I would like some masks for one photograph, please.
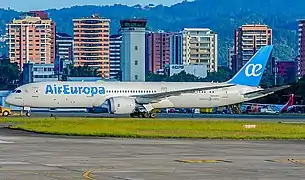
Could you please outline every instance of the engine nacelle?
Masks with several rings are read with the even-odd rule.
[[[135,99],[134,99],[127,97],[115,97],[108,99],[109,108],[109,112],[112,114],[128,114],[133,113],[136,107],[136,104]]]

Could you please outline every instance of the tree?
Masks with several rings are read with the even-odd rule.
[[[0,89],[5,90],[9,89],[9,90],[13,89],[19,85],[20,84],[18,84],[21,77],[20,75],[21,75],[18,65],[15,63],[10,63],[9,59],[5,59],[1,61],[0,62]]]
[[[274,86],[275,82],[275,76],[269,73],[264,73],[262,78],[261,80],[261,84],[260,82],[261,87],[266,88],[268,88]]]
[[[196,77],[195,75],[186,73],[187,72],[183,71],[178,74],[174,74],[174,75],[169,77],[166,75],[161,75],[157,74],[149,73],[147,77],[146,76],[146,81],[155,82],[159,82],[163,81],[170,82],[213,82],[211,81],[218,82],[223,82],[230,79],[232,77],[232,73],[231,70],[225,67],[220,67],[218,70],[218,72],[212,72],[207,74],[209,75],[205,78]]]
[[[230,79],[233,75],[232,71],[229,68],[225,67],[219,67],[217,72],[213,72],[209,73],[207,77],[203,80],[206,82],[224,82]]]
[[[99,77],[101,76],[98,70],[99,69],[95,67],[91,67],[87,65],[74,67],[73,65],[72,65],[68,67],[69,69],[70,70],[66,69],[63,71],[65,72],[69,75],[67,76],[76,77]]]

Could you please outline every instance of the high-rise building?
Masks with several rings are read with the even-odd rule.
[[[299,45],[298,52],[299,50],[298,65],[298,76],[299,78],[304,76],[305,74],[305,19],[300,19],[299,21],[298,19],[299,25],[299,36],[298,41]]]
[[[183,64],[182,55],[182,50],[183,38],[182,33],[174,33],[170,38],[170,64]]]
[[[101,17],[97,15],[93,15],[90,17],[81,18],[77,19],[73,19],[74,27],[74,66],[80,66],[87,65],[92,67],[96,67],[103,78],[109,78],[110,74],[110,52],[109,48],[110,44],[109,36],[110,32],[110,20]]]
[[[55,62],[56,50],[56,23],[53,21],[51,21],[51,63],[54,63]],[[33,17],[39,17],[43,20],[47,20],[50,19],[48,14],[44,11],[30,11],[26,13],[24,14],[26,14]]]
[[[70,61],[72,64],[73,62],[73,37],[65,33],[56,33],[56,57],[60,59],[64,59]]]
[[[164,68],[165,66],[170,64],[170,37],[174,34],[170,33],[161,32],[155,33],[151,32],[146,34],[146,39],[147,37],[146,44],[147,52],[146,56],[147,56],[146,64],[148,71],[153,73],[156,74],[163,74],[164,72]]]
[[[243,25],[239,27],[239,28],[235,30],[235,43],[234,48],[236,56],[235,60],[236,62],[234,63],[235,67],[233,67],[233,71],[236,72],[247,63],[250,59],[262,46],[271,45],[272,43],[272,29],[271,29],[266,25],[254,24],[250,24],[252,25]]]
[[[183,46],[182,56],[183,64],[204,64],[208,63],[209,64],[208,71],[211,72],[217,72],[218,68],[218,38],[216,33],[211,30],[207,28],[184,28],[182,31],[183,41],[182,48]]]
[[[9,50],[9,58],[12,63],[17,62],[21,70],[24,63],[30,62],[40,64],[46,64],[53,63],[55,58],[55,36],[54,38],[55,30],[55,24],[52,20],[48,18],[47,14],[40,11],[34,12],[26,13],[21,16],[17,19],[13,20],[7,24],[7,42]]]
[[[113,79],[121,80],[121,70],[120,66],[121,62],[120,60],[121,56],[120,50],[121,52],[122,36],[123,35],[117,34],[110,36],[110,78]]]
[[[147,21],[144,19],[129,19],[120,21],[121,28],[120,30],[122,35],[121,56],[121,65],[122,77],[122,81],[145,81],[145,34]]]

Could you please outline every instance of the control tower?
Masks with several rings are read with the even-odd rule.
[[[122,35],[121,56],[121,65],[122,77],[122,81],[143,82],[145,81],[145,35],[147,20],[143,19],[127,19],[120,21],[121,28],[120,30]]]

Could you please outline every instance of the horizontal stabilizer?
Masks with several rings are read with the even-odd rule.
[[[275,87],[261,90],[257,91],[251,92],[244,94],[244,97],[252,100],[253,99],[254,99],[266,96],[272,94],[277,91],[279,91],[290,87],[290,85],[285,85],[283,86]]]

